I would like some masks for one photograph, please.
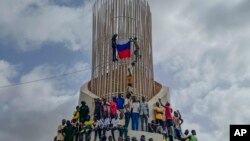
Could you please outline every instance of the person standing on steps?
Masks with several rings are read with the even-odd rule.
[[[83,101],[81,102],[80,113],[79,111],[80,115],[79,113],[80,117],[80,122],[82,122],[83,123],[87,118],[89,114],[89,107],[87,106],[85,101]]]
[[[113,101],[109,102],[110,110],[110,115],[111,119],[117,116],[117,108],[116,97],[113,97]]]
[[[195,130],[191,130],[191,135],[189,135],[189,141],[198,141],[197,137],[196,136],[196,131]]]
[[[124,104],[125,116],[125,128],[128,129],[129,121],[130,121],[131,113],[130,114],[131,110],[131,98],[130,100],[131,95],[132,94],[128,93],[127,92]]]
[[[62,124],[58,126],[57,136],[56,137],[56,141],[64,141],[64,138],[65,134],[63,132],[64,126],[65,128],[66,121],[64,118],[62,121]]]
[[[141,130],[143,131],[147,131],[148,127],[148,123],[149,111],[148,103],[146,101],[144,96],[143,95],[142,100],[139,107],[140,114],[141,124]],[[146,130],[144,130],[144,122],[146,126]]]
[[[170,107],[170,103],[168,102],[166,102],[165,106],[162,104],[161,99],[159,99],[160,105],[165,108],[165,112],[166,124],[170,133],[169,135],[171,139],[172,138],[173,141],[174,135],[173,120],[172,113],[172,108]]]
[[[116,42],[118,34],[114,34],[111,40],[112,40],[112,59],[114,62],[119,60],[116,58],[116,49],[117,45]]]
[[[101,107],[103,107],[101,109],[102,117],[109,117],[109,105],[106,100],[106,98],[103,98],[103,102]]]
[[[121,93],[119,93],[118,96],[118,98],[116,98],[117,108],[121,113],[124,113],[124,98],[123,98]]]
[[[73,112],[73,116],[71,121],[72,123],[76,123],[79,119],[79,115],[80,107],[78,106],[76,106],[76,111]]]
[[[100,99],[98,98],[96,98],[94,99],[95,103],[94,116],[94,118],[99,119],[101,118],[101,110],[102,104]]]
[[[163,125],[163,111],[159,104],[159,102],[156,102],[154,109],[153,108],[154,111],[156,123],[161,126]]]
[[[62,131],[65,135],[64,141],[73,141],[73,136],[74,130],[69,120],[66,122],[66,125],[63,129]]]
[[[174,111],[173,121],[174,125],[175,136],[178,137],[176,138],[180,140],[181,138],[181,128],[180,127],[183,122],[180,118],[179,113],[176,111]]]
[[[132,115],[132,130],[138,131],[139,117],[139,102],[134,95],[133,99],[131,111]]]

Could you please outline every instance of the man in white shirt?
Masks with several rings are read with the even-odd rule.
[[[64,141],[64,137],[65,135],[62,130],[63,130],[63,129],[65,126],[66,121],[64,118],[62,121],[62,124],[58,126],[57,137],[57,141]]]
[[[97,133],[100,141],[102,135],[101,134],[103,124],[102,126],[102,120],[101,119],[97,119],[97,121],[95,118],[93,125],[92,123],[92,128],[95,132],[94,139],[94,141],[96,141],[97,135]]]
[[[118,128],[119,121],[117,117],[117,114],[113,119],[112,117],[111,124],[111,133],[114,141],[115,141],[114,132],[114,131],[119,129]]]
[[[108,117],[104,117],[103,126],[103,136],[106,135],[106,131],[109,131],[110,127],[110,118]]]
[[[130,101],[131,94],[128,93],[126,96],[124,104],[125,114],[125,127],[128,128],[129,123],[131,115],[131,99]]]
[[[135,96],[134,95],[132,105],[131,108],[132,113],[131,111],[132,115],[132,130],[138,131],[139,117],[139,103],[140,105],[139,100],[138,102]]]
[[[149,110],[148,104],[144,96],[142,98],[142,102],[141,100],[139,109],[140,113],[141,125],[141,130],[143,131],[147,131],[148,129],[148,125],[147,127],[148,124]],[[146,130],[144,130],[144,122],[146,125]]]

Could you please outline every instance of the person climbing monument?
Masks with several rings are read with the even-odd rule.
[[[128,71],[127,75],[132,75],[133,69],[135,66],[135,62],[133,62],[129,64],[128,67]]]
[[[116,58],[116,49],[117,45],[116,42],[118,34],[114,34],[112,37],[112,59],[114,62],[119,60]]]
[[[135,47],[134,52],[134,54],[136,58],[134,62],[137,62],[138,58],[141,58],[141,55],[139,53],[139,49],[140,49],[137,41],[137,37],[135,37],[130,41],[132,41]]]

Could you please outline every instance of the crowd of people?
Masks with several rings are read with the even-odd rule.
[[[128,129],[139,131],[139,118],[140,120],[140,130],[143,131],[162,134],[164,141],[171,141],[175,140],[186,141],[197,141],[196,134],[195,130],[192,130],[190,135],[189,130],[185,130],[183,134],[181,128],[183,120],[179,111],[177,110],[172,113],[172,109],[168,101],[164,106],[160,98],[153,108],[154,120],[148,121],[150,115],[149,108],[150,108],[144,96],[140,101],[135,97],[128,93],[124,99],[121,94],[118,94],[118,97],[113,97],[112,101],[108,102],[105,98],[101,99],[95,99],[95,105],[93,115],[93,117],[90,116],[89,108],[85,101],[82,101],[80,106],[76,106],[76,109],[73,113],[72,120],[62,120],[62,124],[58,126],[58,132],[55,141],[73,141],[73,139],[77,141],[90,141],[92,131],[94,134],[94,141],[98,140],[103,141],[109,140],[110,141],[116,141],[117,138],[120,141],[131,141],[128,133]],[[108,131],[112,134],[108,137],[106,136]],[[118,137],[115,137],[115,132],[118,131]],[[139,140],[147,140],[143,136]],[[131,140],[136,141],[136,137],[132,137]],[[131,127],[129,127],[130,119],[131,121]]]
[[[149,106],[147,102],[145,97],[138,98],[134,91],[132,82],[133,78],[132,73],[135,66],[141,56],[139,52],[139,46],[136,37],[129,39],[129,42],[133,42],[135,48],[134,49],[133,53],[135,56],[135,60],[130,63],[127,70],[127,91],[124,98],[121,92],[117,97],[113,97],[111,102],[104,98],[100,99],[99,98],[95,99],[95,103],[94,112],[91,114],[89,108],[85,101],[82,101],[80,106],[76,106],[76,110],[73,112],[73,116],[71,120],[62,120],[62,124],[58,126],[57,136],[55,137],[55,141],[77,141],[90,141],[92,132],[94,133],[94,141],[98,140],[103,141],[109,140],[110,141],[116,141],[116,138],[120,141],[130,141],[130,138],[128,134],[128,129],[139,131],[139,120],[140,122],[140,130],[143,131],[162,134],[163,136],[163,141],[173,141],[174,139],[184,141],[197,141],[196,134],[195,130],[192,130],[190,135],[189,130],[185,130],[183,134],[181,128],[183,120],[179,111],[177,110],[173,112],[168,101],[164,106],[160,98],[153,108],[153,113],[150,112]],[[114,62],[118,60],[116,56],[116,52],[117,46],[116,41],[119,34],[114,34],[111,40],[112,44],[113,57],[112,58]],[[140,141],[146,141],[145,135],[141,135]],[[154,120],[148,121],[152,114],[153,114]],[[119,133],[118,138],[114,135],[117,130]],[[133,141],[137,141],[136,137],[132,137],[131,140]],[[107,132],[111,132],[111,135],[107,137]],[[153,141],[153,138],[149,138],[148,141]],[[89,115],[93,115],[92,117]]]

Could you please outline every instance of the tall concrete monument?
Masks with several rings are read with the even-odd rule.
[[[160,98],[167,100],[169,96],[168,88],[161,85],[154,80],[153,69],[152,36],[152,24],[150,6],[146,0],[97,0],[93,6],[93,11],[92,56],[92,65],[91,80],[82,86],[79,101],[84,100],[90,105],[93,105],[93,98],[106,98],[110,100],[111,98],[119,93],[126,93],[128,86],[128,67],[135,59],[133,52],[136,46],[131,42],[131,57],[123,59],[118,59],[118,61],[112,61],[112,54],[111,39],[114,34],[118,34],[117,40],[123,40],[136,37],[140,49],[139,50],[141,56],[136,62],[131,73],[131,79],[134,95],[138,97],[145,96],[147,100],[153,104]]]

